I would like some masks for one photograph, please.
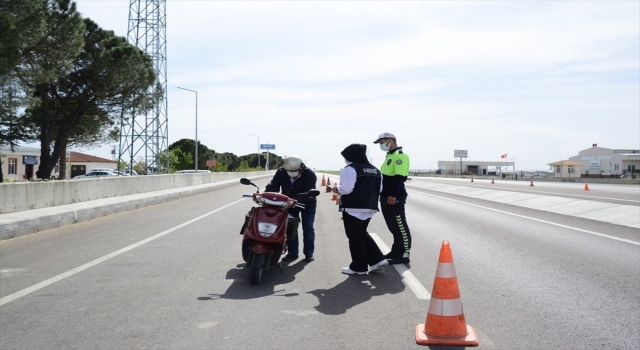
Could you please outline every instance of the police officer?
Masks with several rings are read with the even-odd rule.
[[[380,198],[381,210],[387,226],[393,235],[394,241],[390,252],[385,256],[390,264],[410,263],[411,236],[409,228],[407,224],[405,213],[405,205],[407,197],[407,192],[404,184],[409,173],[409,156],[397,145],[395,135],[386,132],[379,135],[378,139],[374,141],[374,144],[379,144],[381,149],[387,153],[386,158],[380,169],[383,179],[383,186]]]
[[[342,213],[344,227],[349,243],[349,248],[352,262],[349,266],[342,269],[342,273],[350,275],[362,275],[372,272],[378,271],[388,264],[379,248],[367,231],[370,220],[378,211],[378,203],[381,184],[381,175],[378,169],[369,162],[366,156],[366,144],[351,144],[341,152],[347,165],[341,170],[339,185],[332,188],[333,192],[341,194],[339,209]]]
[[[280,192],[285,195],[292,198],[301,193],[304,193],[316,188],[317,177],[313,171],[305,166],[300,157],[294,156],[288,156],[284,161],[283,167],[279,168],[275,173],[273,178],[265,188],[265,192]],[[317,201],[315,197],[311,197],[304,202],[305,208],[301,210],[298,208],[290,208],[289,213],[297,219],[300,212],[303,234],[303,252],[305,256],[305,261],[310,262],[314,260],[314,250],[315,232],[314,225]],[[288,254],[281,260],[286,261],[293,261],[299,258],[299,243],[297,231],[295,232],[293,238],[287,241]]]

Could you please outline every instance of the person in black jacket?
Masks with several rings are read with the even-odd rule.
[[[287,196],[295,199],[296,195],[307,192],[316,188],[317,177],[315,173],[304,165],[301,158],[294,156],[290,156],[285,158],[283,167],[279,168],[276,172],[273,178],[265,188],[265,192],[279,192]],[[314,260],[314,248],[315,234],[314,225],[317,201],[314,196],[301,203],[305,205],[305,209],[293,208],[289,209],[289,214],[297,219],[301,213],[301,220],[303,232],[303,252],[305,256],[305,261],[310,262]],[[293,237],[287,241],[288,254],[281,260],[286,261],[293,261],[299,258],[299,245],[298,234],[297,231],[293,233]]]
[[[367,230],[370,220],[378,211],[378,202],[382,184],[382,177],[380,171],[367,160],[366,153],[366,144],[351,144],[341,152],[347,165],[341,171],[339,185],[332,188],[333,192],[341,194],[339,209],[342,213],[344,228],[349,241],[349,247],[352,261],[350,265],[342,269],[342,273],[352,275],[362,275],[379,270],[388,264],[381,251]]]

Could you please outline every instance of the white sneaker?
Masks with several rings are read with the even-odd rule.
[[[385,259],[384,259],[379,262],[369,267],[369,272],[373,272],[380,271],[384,266],[388,266],[389,264],[387,260]]]
[[[363,275],[367,274],[367,271],[361,272],[357,272],[352,270],[348,267],[346,267],[342,268],[342,274],[355,275],[353,274],[359,275]]]

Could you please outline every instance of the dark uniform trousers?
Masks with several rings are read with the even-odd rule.
[[[384,259],[383,255],[376,243],[367,231],[370,220],[371,219],[363,220],[356,218],[345,212],[342,213],[345,231],[349,241],[349,247],[352,259],[352,262],[349,267],[352,270],[358,272],[363,272],[368,271],[368,265],[375,265]]]
[[[411,234],[406,220],[405,211],[406,196],[397,197],[395,206],[387,204],[387,196],[384,197],[380,197],[381,210],[387,226],[394,238],[394,242],[392,246],[390,256],[393,258],[409,257],[411,245]]]

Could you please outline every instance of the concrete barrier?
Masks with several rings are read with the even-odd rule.
[[[0,214],[4,214],[36,209],[45,208],[129,195],[179,188],[195,186],[244,177],[251,177],[270,174],[274,171],[263,172],[221,172],[194,174],[179,174],[140,176],[111,177],[92,179],[34,182],[8,183],[0,184]]]

